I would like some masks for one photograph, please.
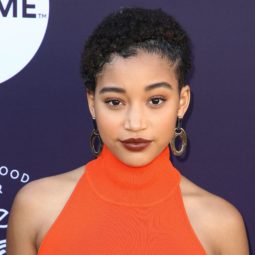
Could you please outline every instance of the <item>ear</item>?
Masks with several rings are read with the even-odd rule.
[[[178,117],[183,118],[183,117],[187,110],[189,106],[190,102],[191,93],[190,90],[190,86],[188,85],[184,85],[186,86],[183,86],[180,92],[180,97],[179,101],[178,114],[177,112]]]
[[[89,110],[91,114],[92,118],[95,118],[95,107],[94,109],[95,96],[93,92],[91,91],[87,91],[86,96],[87,94],[87,98]]]

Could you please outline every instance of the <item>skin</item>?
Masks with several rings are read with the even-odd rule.
[[[90,112],[96,119],[101,138],[113,153],[117,157],[126,164],[133,166],[145,165],[154,159],[169,143],[173,136],[177,115],[182,118],[188,107],[190,99],[190,90],[189,86],[185,86],[179,96],[178,84],[173,64],[155,54],[153,55],[140,52],[138,56],[126,59],[116,56],[110,64],[106,64],[103,69],[102,74],[97,77],[97,84],[95,93],[88,93],[88,99]],[[130,152],[124,148],[120,141],[130,138],[138,138],[138,137],[153,141],[145,151],[137,152]],[[123,92],[108,91],[115,89],[123,90]],[[148,66],[148,68],[143,67]]]
[[[190,100],[190,89],[188,85],[184,86],[179,93],[178,84],[175,72],[175,65],[157,55],[140,52],[138,55],[125,59],[116,56],[111,63],[105,65],[101,73],[97,78],[97,84],[95,93],[87,93],[88,102],[91,115],[95,117],[102,140],[109,147],[113,154],[125,163],[134,166],[147,164],[154,158],[167,146],[173,135],[176,120],[177,116],[183,117],[188,108]],[[10,215],[7,239],[8,247],[8,255],[35,255],[45,235],[63,208],[79,179],[84,172],[84,166],[63,174],[45,178],[31,182],[23,187],[16,196]],[[188,218],[194,231],[208,255],[249,255],[246,233],[242,217],[236,208],[227,201],[204,190],[182,176],[180,186],[184,203]],[[141,152],[129,152],[121,145],[120,141],[131,137],[140,137],[152,140],[151,145]],[[109,91],[109,87],[114,87],[116,91]],[[162,84],[155,86],[150,86],[153,84]]]

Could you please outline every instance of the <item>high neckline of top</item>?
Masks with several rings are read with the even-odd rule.
[[[169,158],[170,156],[170,152],[168,147],[164,148],[161,153],[157,156],[149,163],[145,165],[136,167],[127,165],[118,159],[109,149],[105,144],[101,153],[98,158],[89,162],[86,166],[86,174],[88,182],[96,194],[104,200],[111,203],[128,206],[150,206],[160,202],[168,198],[179,185],[180,181],[180,173],[172,164]]]

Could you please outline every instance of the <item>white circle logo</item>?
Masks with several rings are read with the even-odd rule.
[[[49,0],[0,0],[0,37],[1,35],[0,44],[0,83],[4,82],[12,77],[22,70],[31,60],[39,48],[43,40],[47,28],[49,15]]]

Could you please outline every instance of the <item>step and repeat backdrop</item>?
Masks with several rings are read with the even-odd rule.
[[[255,140],[254,136],[255,124],[255,90],[254,75],[255,43],[254,16],[255,2],[238,0],[228,1],[142,0],[122,0],[96,1],[78,0],[74,1],[26,0],[0,0],[0,255],[6,254],[6,231],[8,227],[8,217],[14,197],[18,190],[32,180],[72,170],[83,165],[93,158],[89,150],[88,140],[92,129],[92,123],[87,107],[84,88],[79,73],[80,56],[85,40],[99,21],[107,14],[122,7],[132,7],[161,8],[176,17],[191,37],[193,44],[195,70],[190,83],[192,90],[192,103],[185,120],[185,127],[189,137],[189,151],[184,159],[173,158],[174,164],[188,178],[205,189],[226,199],[236,206],[244,217],[249,237],[252,254],[255,250],[255,184]]]

